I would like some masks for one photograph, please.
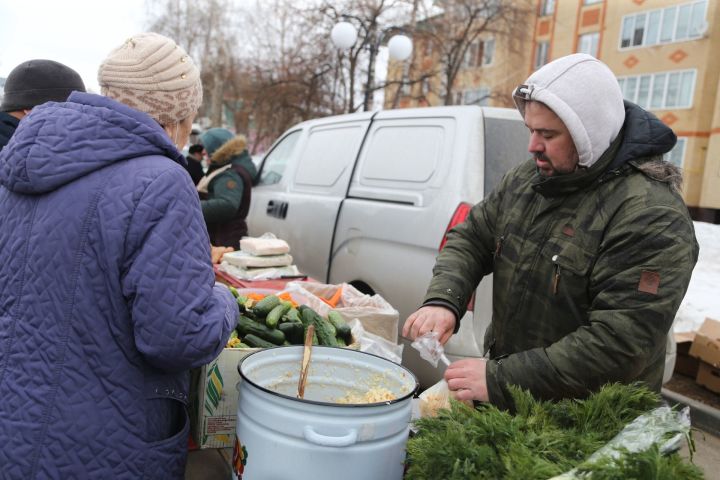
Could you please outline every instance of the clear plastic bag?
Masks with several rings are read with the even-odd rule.
[[[447,367],[451,363],[444,353],[444,347],[439,341],[439,335],[435,332],[428,332],[417,338],[411,345],[411,346],[417,350],[422,358],[430,363],[435,367],[437,367],[438,361],[442,361]]]
[[[443,379],[432,386],[419,395],[420,402],[419,411],[421,417],[436,416],[439,410],[444,408],[446,409],[450,407],[450,392],[447,382]],[[436,368],[440,360],[447,367],[451,363],[444,353],[444,347],[439,341],[439,335],[435,332],[429,332],[421,336],[411,343],[412,347],[417,350],[422,358],[430,363]]]
[[[437,416],[439,409],[450,409],[450,393],[447,382],[443,379],[427,389],[419,395],[419,413],[421,417],[432,417]]]
[[[364,352],[371,353],[384,358],[401,365],[403,346],[402,344],[396,344],[387,340],[382,337],[369,332],[364,329],[360,320],[356,318],[347,323],[351,328],[352,335],[355,342],[359,343],[359,350]]]
[[[683,439],[689,435],[691,424],[690,419],[689,406],[677,411],[667,406],[661,406],[638,417],[626,426],[612,439],[589,457],[584,463],[591,464],[606,458],[612,458],[617,459],[624,450],[633,453],[647,450],[653,445],[657,445],[661,453],[666,454],[676,451],[680,448]],[[552,480],[577,480],[585,477],[579,474],[576,468],[551,479]]]

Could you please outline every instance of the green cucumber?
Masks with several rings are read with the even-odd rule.
[[[344,339],[348,344],[351,340],[351,329],[342,316],[339,312],[332,310],[328,313],[328,319],[336,329],[338,337]]]
[[[281,317],[281,322],[301,322],[300,315],[299,311],[296,308],[292,307]]]
[[[281,303],[273,308],[267,315],[265,319],[265,324],[270,328],[276,328],[281,317],[283,315],[291,308],[291,305],[285,303]]]
[[[245,338],[248,334],[252,334],[276,345],[282,345],[285,340],[285,336],[282,331],[275,329],[270,329],[265,325],[244,316],[240,315],[237,324],[238,332]]]
[[[253,310],[257,316],[265,316],[269,314],[271,310],[280,304],[281,300],[274,294],[271,294],[266,296],[261,300],[254,305]]]
[[[317,315],[315,319],[315,329],[317,334],[318,340],[320,345],[337,347],[336,333],[336,328],[326,319],[318,315]]]
[[[270,348],[278,346],[265,340],[253,334],[247,334],[243,339],[243,341],[247,346],[257,348]]]
[[[278,329],[283,332],[287,340],[292,344],[304,344],[304,328],[301,322],[284,322],[279,325]]]
[[[322,317],[316,312],[309,307],[303,308],[301,306],[301,319],[306,332],[308,327],[311,324],[315,326],[315,336],[317,336],[318,344],[328,346],[337,346],[335,329],[330,322]]]

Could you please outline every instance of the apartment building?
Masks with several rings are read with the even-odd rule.
[[[678,142],[668,159],[683,168],[684,178],[683,195],[694,216],[709,221],[720,221],[720,98],[717,94],[720,83],[720,2],[713,0],[541,0],[538,4],[538,15],[534,24],[533,57],[526,74],[551,60],[575,52],[584,52],[595,56],[607,64],[617,76],[625,98],[651,111],[678,134]]]
[[[442,105],[446,103],[449,64],[453,62],[458,69],[451,87],[450,104],[508,107],[513,105],[511,93],[516,86],[525,80],[532,53],[529,47],[533,39],[532,32],[527,26],[532,25],[536,17],[535,0],[514,0],[503,4],[512,4],[513,16],[518,19],[512,28],[502,28],[503,32],[496,32],[496,25],[490,26],[474,38],[477,33],[467,26],[462,15],[466,11],[461,7],[454,15],[459,18],[457,28],[452,28],[443,14],[418,22],[413,37],[414,48],[412,62],[390,62],[387,78],[392,82],[385,90],[384,108],[398,108]],[[459,59],[448,60],[449,56],[454,58],[459,44],[467,49]],[[406,82],[400,88],[394,83],[402,78]],[[447,2],[446,9],[452,9],[452,2]],[[437,4],[446,3],[438,0]]]
[[[474,104],[511,107],[509,93],[514,85],[520,83],[533,71],[551,60],[576,52],[583,52],[597,57],[607,64],[617,76],[625,98],[650,110],[675,131],[679,142],[668,158],[684,170],[683,195],[695,218],[720,223],[720,74],[720,0],[536,0],[534,15],[526,27],[532,30],[524,49],[511,45],[507,39],[495,39],[491,54],[487,53],[488,38],[482,38],[482,57],[472,52],[456,80],[454,104]],[[430,95],[418,96],[418,86],[405,87],[407,94],[397,106],[417,106],[419,97],[428,105],[439,105],[442,99]],[[433,56],[425,55],[421,39],[415,64],[429,66]]]

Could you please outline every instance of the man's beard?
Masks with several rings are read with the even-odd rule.
[[[558,174],[551,161],[544,153],[538,152],[533,153],[533,160],[536,161],[540,160],[546,163],[552,171],[551,173],[547,173],[542,169],[540,167],[536,167],[538,174],[544,177],[548,177],[553,176]]]

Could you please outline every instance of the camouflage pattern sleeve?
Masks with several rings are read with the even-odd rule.
[[[465,221],[451,229],[447,237],[447,241],[443,249],[438,255],[433,271],[433,277],[426,293],[423,304],[433,299],[441,299],[453,305],[458,312],[464,312],[473,293],[483,276],[492,273],[495,231],[497,212],[504,191],[503,184],[507,182],[510,175],[506,175],[502,182],[491,194],[478,204],[474,205]]]
[[[663,369],[658,367],[664,360],[666,336],[687,289],[699,250],[691,221],[680,199],[674,203],[655,204],[631,202],[616,213],[605,230],[599,253],[591,270],[589,289],[590,304],[585,324],[545,348],[534,348],[489,361],[487,371],[490,401],[502,408],[513,408],[505,385],[514,384],[528,390],[538,398],[551,399],[574,397],[583,398],[607,382],[629,382],[642,378],[652,389],[660,391]]]

